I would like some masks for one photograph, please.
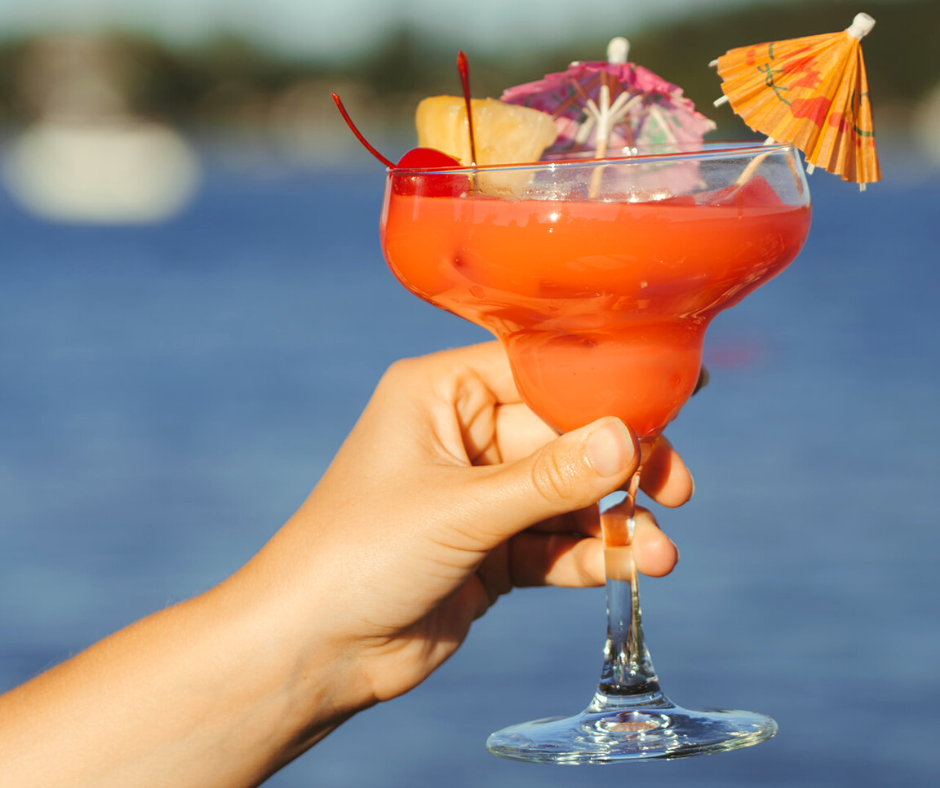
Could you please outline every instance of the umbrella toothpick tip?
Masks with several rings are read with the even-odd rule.
[[[629,41],[623,37],[615,37],[608,43],[607,54],[608,63],[613,64],[626,64],[629,51]]]
[[[719,107],[729,102],[728,96],[723,96],[713,102],[713,106]]]
[[[845,31],[850,35],[860,40],[872,30],[875,24],[875,20],[869,15],[865,13],[858,13],[855,17],[850,27]]]

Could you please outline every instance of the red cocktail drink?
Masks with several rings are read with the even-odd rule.
[[[674,418],[693,391],[699,375],[705,328],[717,312],[734,304],[791,262],[803,244],[811,221],[809,204],[788,205],[762,179],[727,193],[704,192],[697,197],[630,202],[611,199],[500,199],[472,192],[422,193],[396,188],[414,173],[391,176],[382,223],[383,250],[394,274],[414,294],[492,331],[505,344],[520,393],[529,406],[559,431],[569,431],[604,416],[618,416],[642,438],[655,436]]]

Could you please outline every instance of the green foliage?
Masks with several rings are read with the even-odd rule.
[[[919,98],[940,81],[940,67],[933,49],[940,37],[940,4],[935,0],[868,0],[863,9],[856,3],[808,1],[765,6],[680,21],[674,25],[653,30],[637,38],[631,51],[641,63],[681,85],[696,103],[704,103],[720,95],[716,88],[718,81],[713,71],[701,67],[732,48],[757,43],[834,32],[848,27],[857,11],[864,10],[876,19],[876,29],[864,40],[863,47],[871,91],[878,101],[905,101]]]
[[[397,29],[360,61],[343,64],[285,59],[244,39],[222,34],[196,48],[179,49],[136,34],[112,33],[103,36],[120,66],[120,80],[129,108],[146,115],[163,117],[176,122],[225,121],[227,112],[246,96],[271,96],[302,80],[360,84],[375,113],[402,119],[420,96],[460,92],[454,57],[462,42],[432,39],[408,29]],[[716,13],[702,13],[630,35],[631,58],[683,87],[687,95],[709,114],[728,124],[732,121],[711,110],[709,103],[720,95],[719,78],[706,64],[732,47],[844,29],[860,7],[842,0],[806,0],[752,6]],[[877,19],[877,27],[864,43],[865,59],[876,112],[880,105],[915,102],[940,81],[940,69],[934,48],[940,37],[940,2],[936,0],[867,0],[864,9]],[[562,70],[571,59],[603,59],[608,37],[619,32],[616,20],[609,20],[604,36],[571,41],[563,48],[481,55],[470,52],[474,96],[498,96],[505,87],[539,78],[546,72]],[[33,41],[15,41],[0,45],[0,118],[22,123],[35,111],[22,96],[22,73],[29,64]]]

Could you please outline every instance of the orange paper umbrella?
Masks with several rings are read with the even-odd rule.
[[[839,33],[813,36],[732,49],[714,62],[721,78],[724,97],[715,102],[716,107],[729,101],[732,108],[749,126],[774,140],[791,143],[805,153],[809,173],[817,165],[861,186],[881,178],[876,151],[867,81],[860,41],[874,27],[874,20],[866,14],[858,14],[849,28]]]

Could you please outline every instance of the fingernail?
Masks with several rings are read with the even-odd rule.
[[[593,432],[587,441],[586,450],[589,461],[600,476],[607,477],[613,476],[623,471],[634,456],[634,447],[632,437],[623,423],[618,420],[614,420],[603,425]]]

